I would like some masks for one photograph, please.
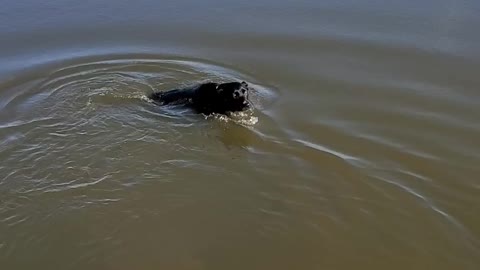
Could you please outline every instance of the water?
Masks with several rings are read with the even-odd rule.
[[[432,269],[480,269],[480,100],[478,71],[480,67],[480,4],[474,0],[372,1],[202,1],[111,1],[5,0],[0,11],[0,259],[1,269]],[[145,97],[152,92],[207,81],[246,80],[256,88],[251,98],[256,108],[253,114],[236,118],[206,118],[183,109],[155,106]]]

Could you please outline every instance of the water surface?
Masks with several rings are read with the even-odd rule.
[[[0,11],[0,260],[3,269],[444,269],[480,269],[480,100],[478,71],[480,67],[480,4],[472,0],[368,1],[202,1],[111,1],[5,0]],[[149,93],[206,81],[246,80],[254,86],[255,122],[203,117],[183,109],[155,106],[146,97]]]

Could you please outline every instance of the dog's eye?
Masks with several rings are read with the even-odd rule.
[[[247,91],[244,89],[241,90],[243,94],[244,93]]]

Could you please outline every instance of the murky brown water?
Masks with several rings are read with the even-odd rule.
[[[160,1],[146,0],[61,1],[5,0],[0,7],[0,269],[405,269],[480,269],[480,34],[480,3],[474,0],[372,1],[226,1]],[[151,92],[207,80],[245,80],[255,86],[256,125],[207,118],[185,111],[156,107],[144,97]]]

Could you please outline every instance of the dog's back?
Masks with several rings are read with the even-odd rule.
[[[186,103],[191,99],[194,97],[196,88],[187,88],[185,89],[176,89],[168,91],[162,92],[157,92],[153,93],[148,97],[151,99],[162,104],[163,105],[175,103],[173,104],[179,104]]]
[[[190,107],[200,113],[209,114],[216,113],[225,114],[229,112],[240,111],[244,110],[250,106],[248,100],[248,84],[245,83],[233,82],[219,84],[209,82],[211,83],[204,83],[193,87],[153,93],[148,97],[162,105],[172,104],[177,105],[185,105]]]

